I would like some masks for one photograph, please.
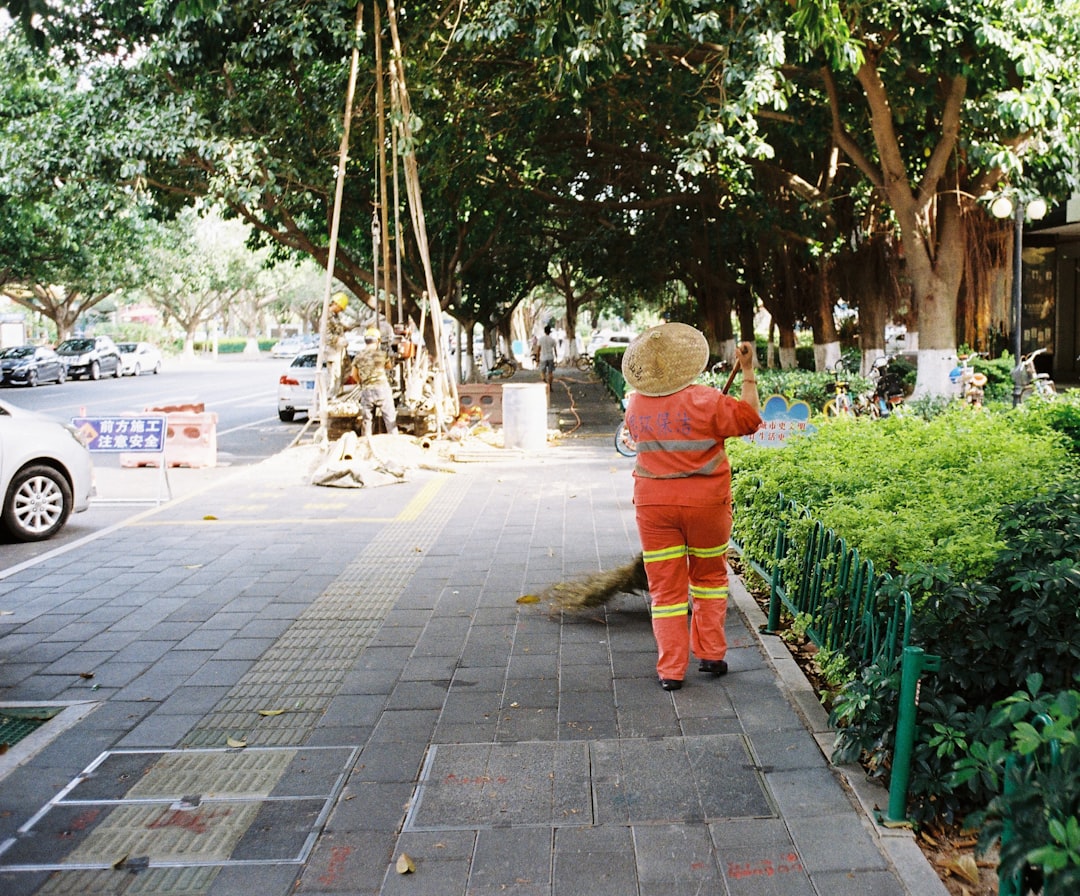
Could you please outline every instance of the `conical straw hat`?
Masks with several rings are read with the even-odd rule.
[[[623,355],[622,372],[628,384],[641,394],[648,396],[662,396],[671,394],[694,382],[706,367],[709,356],[708,344],[704,335],[694,327],[681,323],[665,323],[645,331],[632,341]]]

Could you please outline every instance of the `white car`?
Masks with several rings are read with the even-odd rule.
[[[143,373],[159,374],[162,366],[162,354],[155,346],[145,342],[124,342],[117,344],[121,357],[121,370],[123,375],[139,376]]]
[[[635,339],[635,334],[623,332],[618,333],[603,332],[593,335],[589,342],[588,351],[591,356],[598,348],[613,347],[626,347]]]
[[[300,352],[317,346],[318,336],[293,336],[286,337],[278,342],[271,348],[270,356],[275,359],[287,359],[295,357]]]
[[[280,420],[286,422],[292,421],[297,413],[307,414],[315,405],[316,393],[316,369],[318,349],[307,349],[298,354],[279,379],[278,388],[278,415]]]
[[[0,492],[3,502],[0,512],[0,522],[10,537],[19,541],[39,541],[49,538],[61,529],[72,512],[87,510],[94,490],[93,470],[90,452],[79,439],[74,427],[0,401]]]

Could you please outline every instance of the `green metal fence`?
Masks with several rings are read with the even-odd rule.
[[[594,368],[597,374],[605,383],[616,399],[620,401],[625,398],[627,389],[626,382],[621,372],[621,367],[617,366],[621,364],[622,352],[606,352],[599,349],[594,356]]]
[[[911,625],[911,600],[905,592],[895,599],[884,598],[878,593],[887,576],[876,574],[871,560],[861,558],[857,550],[849,547],[844,539],[811,518],[807,511],[780,493],[776,502],[774,552],[767,566],[744,556],[745,560],[770,586],[768,631],[777,631],[783,609],[808,623],[807,634],[818,646],[843,655],[856,667],[877,663],[888,666],[897,660],[907,646]],[[805,520],[801,528],[804,537],[796,539],[790,535],[791,521]],[[745,554],[735,531],[731,544],[740,555]]]
[[[899,662],[902,672],[888,810],[882,821],[893,826],[905,823],[907,792],[916,726],[919,680],[924,672],[937,671],[941,658],[925,654],[922,649],[909,644],[912,620],[912,605],[909,593],[881,589],[888,576],[876,573],[872,561],[863,558],[838,535],[810,517],[808,512],[780,493],[775,503],[775,514],[770,520],[748,519],[755,511],[736,512],[731,547],[769,586],[768,632],[778,631],[783,609],[802,622],[808,635],[817,646],[844,657],[851,672],[875,664],[890,670]],[[740,520],[764,531],[775,530],[774,549],[766,564],[747,556],[739,537]],[[792,523],[797,523],[798,537],[791,535]]]

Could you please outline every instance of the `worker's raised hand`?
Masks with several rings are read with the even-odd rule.
[[[749,372],[753,370],[754,366],[754,347],[752,343],[748,342],[742,342],[737,346],[736,353],[738,363],[744,372]]]

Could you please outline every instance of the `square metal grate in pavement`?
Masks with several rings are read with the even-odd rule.
[[[611,824],[629,825],[710,822],[733,818],[776,818],[776,807],[744,737],[737,735],[711,735],[676,738],[646,738],[615,740],[432,745],[403,829],[410,832],[482,829],[529,826],[554,827]]]
[[[86,872],[136,866],[140,869],[218,867],[259,864],[299,864],[305,861],[358,753],[355,747],[274,748],[109,751],[103,754],[0,846],[0,872],[82,871]],[[84,892],[76,887],[67,892]]]
[[[52,719],[61,712],[62,708],[58,706],[46,707],[27,707],[17,708],[0,706],[0,748],[9,749]]]

